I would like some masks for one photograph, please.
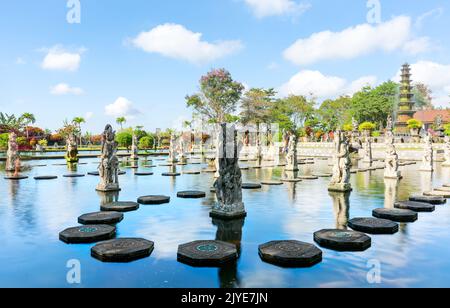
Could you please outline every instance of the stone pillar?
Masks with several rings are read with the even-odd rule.
[[[119,161],[116,155],[117,153],[117,148],[118,144],[115,140],[115,131],[113,131],[112,126],[108,124],[105,129],[102,135],[102,146],[101,161],[99,167],[98,167],[100,175],[101,180],[96,189],[98,191],[102,191],[106,192],[111,191],[118,191],[120,190],[118,177]]]
[[[297,137],[293,134],[289,135],[289,140],[287,148],[286,161],[287,166],[286,166],[285,170],[287,171],[291,171],[296,172],[299,170],[298,165],[297,151],[298,141]]]
[[[238,155],[237,132],[234,125],[228,127],[227,124],[221,124],[219,134],[218,155],[217,160],[219,164],[219,176],[214,185],[216,193],[217,201],[209,215],[214,218],[229,219],[238,219],[246,216],[244,204],[242,201],[242,175],[238,163]]]
[[[433,163],[434,159],[433,142],[431,134],[428,132],[424,140],[425,145],[424,154],[422,161],[422,165],[420,169],[420,171],[427,172],[432,172],[434,171],[434,167]]]
[[[137,160],[139,159],[138,154],[138,142],[137,137],[133,132],[132,141],[131,154],[130,159],[133,160]]]
[[[16,170],[16,162],[19,158],[18,148],[17,139],[17,135],[13,132],[12,131],[9,135],[8,145],[7,156],[5,171],[10,172],[12,172]]]
[[[401,178],[401,173],[399,170],[399,160],[394,143],[394,138],[391,132],[389,132],[386,136],[386,140],[385,142],[386,146],[385,169],[384,177],[387,179],[396,179],[396,180]]]
[[[445,160],[442,166],[446,167],[450,167],[450,136],[445,136],[444,141],[444,158]]]
[[[344,192],[348,192],[352,190],[350,182],[350,170],[351,166],[350,153],[350,148],[348,139],[346,135],[341,131],[337,131],[335,135],[334,147],[333,166],[333,176],[330,183],[329,187],[329,191]]]

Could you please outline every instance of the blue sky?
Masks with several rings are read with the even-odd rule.
[[[366,0],[325,1],[313,0],[167,0],[163,1],[149,0],[81,0],[81,22],[72,24],[67,21],[67,0],[0,0],[0,112],[12,113],[33,112],[38,120],[37,125],[54,130],[61,126],[64,119],[82,116],[87,118],[86,129],[95,133],[100,131],[106,123],[113,123],[118,115],[128,116],[128,125],[144,125],[148,130],[171,127],[190,117],[191,112],[185,107],[184,97],[197,91],[199,77],[212,68],[224,67],[248,87],[275,87],[281,94],[314,94],[320,100],[345,94],[350,94],[366,84],[375,85],[395,77],[400,65],[407,61],[413,65],[414,79],[428,84],[433,89],[436,105],[449,107],[450,81],[450,64],[448,31],[450,24],[448,1],[432,1],[380,0],[380,20],[366,18],[369,12],[374,12]]]

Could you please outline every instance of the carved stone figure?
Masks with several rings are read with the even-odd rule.
[[[422,165],[420,171],[430,172],[434,172],[433,161],[434,157],[433,148],[433,142],[432,137],[430,132],[428,132],[425,137],[424,139],[425,147],[424,155],[422,161]]]
[[[341,131],[337,131],[335,135],[335,139],[334,143],[335,147],[335,152],[333,158],[334,163],[333,172],[333,176],[330,183],[329,187],[329,191],[347,192],[352,190],[350,182],[350,170],[351,166],[350,153],[350,148],[348,139],[346,135]]]
[[[393,120],[392,116],[389,115],[387,121],[386,131],[388,132],[392,132],[394,127],[393,126]]]
[[[15,171],[16,167],[16,160],[19,159],[18,147],[17,140],[17,135],[13,132],[12,131],[9,135],[7,157],[5,169],[6,171],[11,172]]]
[[[178,147],[178,157],[180,162],[184,164],[185,162],[186,164],[187,160],[185,152],[185,144],[183,139],[182,136],[179,138]]]
[[[387,179],[397,179],[401,178],[401,172],[397,169],[399,169],[399,158],[394,144],[394,140],[392,136],[390,136],[386,138],[386,147],[385,168],[385,172],[384,177]]]
[[[118,177],[119,161],[117,157],[117,148],[118,144],[115,140],[115,132],[112,127],[109,123],[105,128],[105,129],[102,135],[102,148],[101,161],[99,167],[98,167],[100,175],[101,180],[97,187],[97,191],[102,191],[106,192],[111,191],[118,191],[120,190]]]
[[[174,133],[172,133],[170,137],[169,154],[168,162],[170,163],[174,163],[178,162],[176,155],[176,147],[175,142],[176,144],[176,138]]]
[[[244,205],[242,201],[242,175],[238,163],[238,155],[237,132],[234,126],[227,127],[227,124],[220,124],[218,150],[219,176],[214,185],[216,191],[217,201],[210,214],[213,217],[219,218],[234,219],[245,217],[246,213]]]
[[[131,154],[130,159],[133,160],[137,160],[139,159],[138,154],[138,142],[137,135],[133,133],[132,140]]]
[[[292,133],[289,137],[288,141],[286,159],[286,163],[287,165],[285,169],[287,171],[297,171],[299,170],[298,166],[297,153],[297,148],[298,144],[297,137],[293,134]]]
[[[446,136],[444,139],[444,158],[445,160],[443,164],[444,167],[450,167],[450,136]]]
[[[76,139],[76,136],[72,133],[67,136],[66,141],[67,147],[67,151],[65,157],[67,162],[70,163],[75,163],[79,161],[78,154],[78,147]]]
[[[372,145],[371,141],[370,132],[365,132],[365,136],[363,146],[363,162],[365,163],[372,164],[373,160],[372,151]]]

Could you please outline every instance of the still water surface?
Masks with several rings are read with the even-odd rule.
[[[118,196],[98,194],[95,189],[99,179],[94,176],[69,179],[61,176],[70,172],[63,166],[53,166],[63,161],[46,160],[33,164],[48,164],[44,167],[35,167],[25,173],[31,178],[18,182],[3,181],[4,172],[0,173],[0,287],[375,287],[367,282],[368,262],[375,260],[381,262],[382,287],[450,287],[450,205],[438,206],[436,212],[429,214],[420,214],[417,223],[401,225],[401,231],[395,235],[372,236],[372,247],[365,252],[345,253],[324,249],[323,262],[309,269],[284,269],[262,262],[258,255],[258,245],[273,240],[294,239],[313,243],[313,232],[326,228],[345,228],[348,218],[370,216],[373,209],[380,207],[391,207],[396,190],[400,201],[411,195],[450,182],[450,170],[438,166],[434,176],[418,172],[416,165],[401,168],[405,179],[398,184],[383,179],[383,170],[352,174],[353,190],[347,205],[339,195],[330,195],[327,190],[328,178],[280,186],[268,186],[256,191],[244,191],[244,201],[248,215],[247,219],[228,223],[211,219],[208,215],[215,198],[209,190],[213,183],[213,174],[186,175],[176,178],[161,177],[161,173],[168,171],[168,167],[146,168],[142,166],[150,162],[142,162],[139,171],[154,171],[155,175],[148,177],[136,177],[132,169],[125,169],[127,174],[120,177],[122,190]],[[134,201],[141,195],[164,194],[172,197],[171,204],[156,206],[143,206],[137,211],[125,214],[125,219],[117,226],[118,237],[142,237],[155,242],[155,249],[150,257],[127,264],[115,264],[103,263],[89,256],[92,245],[68,245],[58,240],[58,233],[63,229],[77,225],[77,217],[85,213],[98,211],[101,203],[116,198],[121,201]],[[218,239],[232,242],[240,246],[240,259],[224,268],[196,268],[176,262],[177,245],[200,239]],[[279,179],[283,173],[281,168],[242,171],[244,182],[258,182],[264,179]],[[71,285],[66,282],[67,262],[75,258],[81,262],[81,285]],[[208,192],[206,199],[196,200],[177,199],[176,193],[183,190],[202,190]],[[314,165],[302,165],[302,174],[331,172],[327,162],[317,160]],[[96,170],[95,159],[84,159],[76,173],[85,173]],[[58,180],[36,182],[32,177],[37,175],[59,175]],[[207,165],[187,165],[177,170],[199,170]],[[155,159],[152,164],[164,163]]]

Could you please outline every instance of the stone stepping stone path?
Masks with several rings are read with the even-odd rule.
[[[229,262],[235,261],[238,257],[236,245],[220,241],[196,241],[183,244],[178,247],[177,258],[179,262],[185,263],[193,266],[206,267],[219,267]]]
[[[201,171],[183,171],[183,174],[190,175],[197,175],[201,174]]]
[[[422,196],[419,195],[415,196],[411,196],[409,199],[409,201],[418,202],[427,203],[435,205],[439,205],[444,204],[447,202],[445,198],[441,197],[433,196]]]
[[[181,173],[172,172],[168,172],[166,173],[162,173],[162,176],[167,177],[176,177],[181,176]]]
[[[123,168],[132,169],[137,169],[140,167],[138,166],[126,166]]]
[[[318,174],[314,174],[312,175],[320,178],[327,178],[332,177],[332,174],[325,173],[321,174],[322,173],[316,173]]]
[[[351,169],[350,172],[352,174],[354,174],[358,173],[358,170],[356,169]]]
[[[242,189],[245,189],[249,190],[254,189],[261,189],[262,187],[262,185],[261,184],[253,183],[242,183]]]
[[[368,172],[370,170],[366,168],[360,168],[362,169],[358,169],[357,172],[360,173]]]
[[[281,181],[289,183],[295,183],[302,182],[302,180],[298,178],[291,179],[287,178],[282,178]]]
[[[314,241],[322,247],[338,251],[364,251],[371,247],[371,238],[367,235],[363,233],[348,230],[326,229],[314,233]]]
[[[56,163],[58,164],[52,164],[52,166],[66,166],[69,164],[67,163],[63,163],[65,164],[61,163]]]
[[[114,237],[116,233],[116,229],[114,226],[106,225],[91,225],[89,226],[80,226],[66,229],[59,234],[59,239],[64,242],[69,244],[88,243],[92,243],[110,239]]]
[[[36,180],[53,180],[58,178],[58,176],[37,176],[33,178]]]
[[[444,184],[443,187],[450,187],[450,184]]]
[[[154,165],[143,165],[144,168],[155,168],[158,166]]]
[[[68,178],[76,178],[85,177],[85,174],[65,174],[67,175],[63,175],[63,177]]]
[[[172,167],[176,165],[174,164],[159,164],[159,166],[164,167]]]
[[[86,173],[89,175],[95,176],[99,176],[100,175],[99,171],[93,171],[91,172]]]
[[[418,213],[407,209],[392,209],[380,208],[378,209],[373,210],[373,216],[377,218],[390,220],[395,222],[406,223],[410,223],[414,222],[418,220]]]
[[[353,230],[370,234],[396,234],[399,230],[399,225],[392,221],[384,219],[374,218],[356,218],[352,219],[348,222],[348,226]]]
[[[26,179],[28,179],[28,176],[7,176],[3,178],[6,180],[17,181],[18,181]]]
[[[298,176],[299,179],[304,180],[316,180],[320,177],[311,175],[310,176],[306,175],[302,176]]]
[[[85,214],[80,216],[78,219],[78,223],[82,224],[83,225],[96,225],[100,224],[109,225],[113,225],[118,223],[122,221],[124,217],[123,213],[118,212],[108,211],[104,211],[102,212],[98,212]]]
[[[251,168],[249,167],[240,167],[240,170],[248,170]]]
[[[214,169],[203,169],[202,172],[205,173],[214,173],[218,170]]]
[[[261,183],[262,185],[271,186],[279,186],[285,184],[281,181],[262,181]]]
[[[425,192],[424,195],[427,196],[434,196],[446,198],[450,198],[450,192],[434,190],[434,191],[429,192]]]
[[[150,176],[155,174],[152,172],[137,172],[133,174],[136,176]]]
[[[45,167],[48,165],[43,164],[41,165],[33,165],[30,167]]]
[[[431,204],[418,202],[408,201],[404,201],[406,202],[399,202],[394,205],[395,208],[401,209],[405,209],[417,212],[434,212],[435,210],[435,206]]]
[[[177,193],[177,197],[179,198],[190,199],[195,199],[204,198],[206,197],[206,193],[201,191],[182,191]]]
[[[128,174],[124,171],[120,171],[119,170],[118,175],[125,175]]]
[[[262,260],[268,263],[285,267],[310,267],[322,261],[322,251],[315,246],[315,245],[293,240],[288,241],[273,241],[259,246],[259,254]]]
[[[154,242],[143,239],[135,238],[121,238],[119,239],[109,240],[96,244],[91,250],[91,256],[103,262],[114,262],[116,263],[129,262],[148,257],[150,256],[154,249]]]
[[[170,202],[170,197],[166,196],[154,195],[149,195],[151,196],[147,196],[139,197],[137,201],[139,204],[148,205],[156,205],[165,204]]]
[[[175,165],[182,166],[186,166],[189,164],[187,163],[178,163]]]
[[[111,211],[116,212],[129,212],[134,211],[139,209],[139,204],[135,202],[112,202],[114,203],[109,203],[101,206],[101,210],[107,212]]]
[[[450,192],[450,187],[441,187],[439,188],[434,189],[437,191]]]

